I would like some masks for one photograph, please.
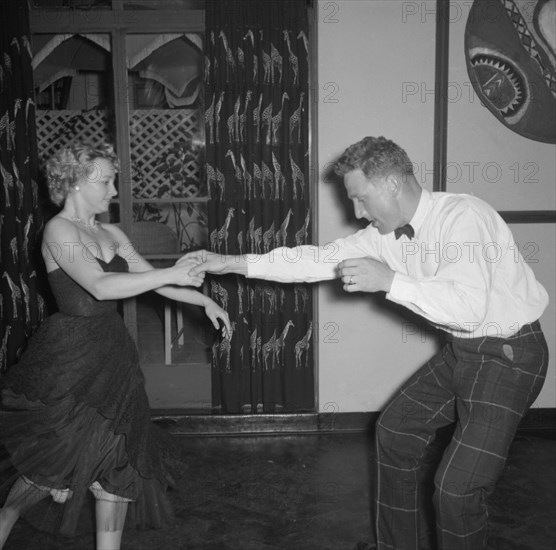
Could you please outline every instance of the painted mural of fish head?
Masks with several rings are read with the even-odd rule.
[[[475,0],[471,8],[465,29],[465,51],[468,72],[475,91],[482,102],[504,125],[523,136],[541,142],[556,143],[556,0]]]

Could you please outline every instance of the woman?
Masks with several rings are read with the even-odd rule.
[[[224,336],[230,333],[228,314],[207,296],[186,286],[201,286],[204,276],[189,276],[195,261],[157,270],[139,255],[126,235],[116,226],[96,221],[95,216],[108,210],[110,200],[117,195],[114,183],[119,164],[112,147],[106,144],[96,148],[78,143],[63,149],[47,163],[47,178],[51,199],[63,209],[45,225],[42,248],[50,284],[60,311],[47,319],[31,339],[19,363],[12,367],[2,383],[2,408],[0,412],[0,437],[17,472],[15,481],[0,512],[0,550],[19,516],[52,495],[54,501],[41,516],[45,524],[55,521],[60,532],[67,535],[75,533],[81,511],[90,491],[95,498],[97,549],[119,549],[129,502],[137,527],[158,527],[171,512],[164,490],[173,483],[172,461],[168,443],[150,420],[149,407],[135,344],[116,310],[116,300],[131,297],[152,290],[168,298],[202,306],[217,330],[221,320]]]

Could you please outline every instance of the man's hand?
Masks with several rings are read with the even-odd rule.
[[[344,283],[344,289],[348,292],[353,292],[357,291],[370,292],[382,291],[389,292],[395,272],[385,264],[371,258],[355,258],[342,261],[338,267],[341,278]]]
[[[193,266],[190,272],[190,276],[195,276],[205,272],[216,273],[224,269],[224,257],[218,254],[213,253],[206,250],[200,250],[188,253],[181,257],[176,263],[178,265],[186,262],[190,262],[194,261],[196,265]]]
[[[199,263],[189,272],[192,277],[206,272],[216,274],[220,274],[237,273],[243,275],[247,275],[247,265],[241,256],[227,255],[222,255],[203,250],[188,253],[178,260],[178,263],[194,259]]]

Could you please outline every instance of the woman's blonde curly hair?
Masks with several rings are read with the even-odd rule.
[[[105,159],[111,162],[116,172],[119,170],[119,161],[112,145],[107,143],[102,143],[96,146],[80,142],[75,142],[64,147],[52,156],[46,163],[46,173],[50,198],[55,205],[62,206],[70,191],[82,177],[91,175],[96,169],[94,161],[98,159]]]

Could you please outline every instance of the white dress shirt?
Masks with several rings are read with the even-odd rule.
[[[247,277],[288,283],[327,280],[338,278],[338,263],[347,258],[371,257],[388,265],[395,273],[387,298],[406,307],[424,317],[435,326],[458,337],[469,338],[487,336],[510,337],[524,325],[540,318],[548,303],[548,294],[525,262],[506,223],[489,204],[471,195],[436,192],[432,193],[423,189],[417,209],[411,221],[416,234],[411,241],[405,234],[396,240],[393,232],[383,236],[371,225],[345,238],[341,238],[322,246],[306,245],[291,248],[281,247],[263,255],[247,254],[248,270]]]

